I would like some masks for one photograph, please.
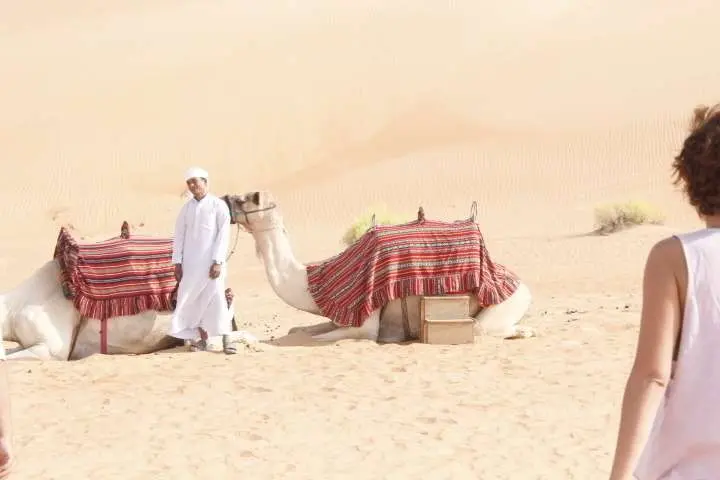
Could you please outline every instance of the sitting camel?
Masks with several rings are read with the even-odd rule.
[[[233,223],[238,223],[254,237],[258,254],[262,257],[269,283],[277,295],[285,302],[296,309],[331,318],[333,321],[304,328],[292,328],[290,333],[300,330],[307,331],[315,340],[327,342],[349,339],[365,339],[385,343],[402,342],[417,339],[420,326],[420,295],[404,294],[387,295],[389,290],[382,292],[389,301],[371,301],[372,294],[362,290],[357,297],[340,299],[349,289],[377,281],[374,275],[359,276],[355,271],[364,269],[363,264],[372,260],[361,250],[363,246],[352,246],[326,262],[357,262],[353,267],[339,266],[345,270],[341,276],[323,271],[323,264],[304,265],[295,258],[279,210],[268,192],[253,192],[244,195],[223,197],[230,209]],[[490,266],[483,272],[492,274],[492,285],[489,278],[481,278],[474,288],[458,289],[452,294],[470,294],[470,315],[475,319],[474,330],[476,335],[490,335],[504,338],[533,336],[533,329],[518,324],[528,310],[531,302],[531,293],[527,286],[501,265],[491,262],[473,219],[471,227],[477,230],[476,237],[481,264]],[[362,294],[366,309],[357,308],[344,311],[345,318],[341,318],[342,302],[355,305]],[[440,225],[439,230],[460,227],[462,222],[447,223],[433,222]],[[472,252],[474,260],[478,258],[478,252]],[[475,275],[476,282],[484,275]],[[347,286],[348,281],[355,281],[354,285]],[[462,227],[472,233],[472,228]]]
[[[61,229],[54,258],[43,265],[15,288],[0,296],[0,328],[3,340],[19,343],[20,347],[7,352],[7,359],[67,360],[84,358],[97,353],[110,354],[146,354],[183,345],[183,341],[167,335],[169,329],[176,285],[172,272],[171,255],[172,239],[160,239],[148,237],[130,237],[125,223],[121,236],[97,243],[78,247],[65,229]],[[84,282],[81,288],[98,293],[91,281],[80,280],[79,276],[89,273],[80,266],[70,268],[69,263],[79,264],[78,257],[84,258],[86,264],[91,264],[90,257],[83,248],[94,249],[94,263],[98,265],[98,252],[111,252],[106,257],[113,266],[116,284],[110,284],[104,274],[95,272],[95,276],[110,286],[101,291],[108,300],[102,301],[81,293],[79,282]],[[230,344],[248,341],[246,332],[233,331],[226,340]],[[232,290],[225,293],[229,303],[232,299]],[[136,293],[127,295],[134,287]],[[147,295],[137,292],[147,290]],[[146,280],[137,280],[144,275]]]

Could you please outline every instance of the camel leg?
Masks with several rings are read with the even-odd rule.
[[[16,340],[26,348],[20,348],[6,355],[8,360],[66,360],[74,324],[79,321],[79,316],[72,306],[72,302],[62,297],[62,293],[56,293],[53,298],[46,300],[44,305],[34,304],[27,305],[17,312],[13,322],[14,332]],[[51,321],[51,313],[58,317],[56,322]]]
[[[332,342],[347,339],[359,339],[377,341],[379,332],[380,316],[381,309],[377,309],[370,314],[361,327],[341,327],[326,333],[315,335],[311,338],[315,340],[323,342]]]
[[[287,334],[289,335],[297,333],[303,333],[307,334],[311,336],[322,334],[338,328],[337,326],[330,321],[321,323],[307,326],[303,326],[293,327],[289,329]]]
[[[16,350],[6,355],[7,360],[54,360],[47,345],[43,343],[40,343],[27,348]]]
[[[502,303],[484,308],[476,316],[475,331],[476,335],[487,335],[495,337],[509,338],[518,337],[530,337],[534,335],[534,331],[531,327],[517,325],[527,312],[532,300],[532,296],[529,289],[524,283],[520,283],[515,293]]]

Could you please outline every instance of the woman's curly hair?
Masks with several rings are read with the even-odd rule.
[[[696,107],[690,127],[690,132],[683,144],[681,151],[675,158],[672,166],[675,178],[674,185],[681,184],[690,204],[697,210],[700,215],[708,216],[720,213],[720,103],[710,107],[703,105]]]

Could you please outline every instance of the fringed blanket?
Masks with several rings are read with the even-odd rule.
[[[61,228],[57,241],[54,256],[61,269],[61,281],[65,296],[73,301],[74,305],[84,317],[102,320],[112,317],[137,314],[147,310],[168,311],[174,308],[172,302],[177,283],[174,277],[174,268],[171,261],[173,239],[145,237],[127,238],[129,234],[92,244],[79,245],[65,228]]]
[[[491,260],[478,227],[472,219],[454,222],[420,220],[398,225],[376,225],[343,252],[325,261],[308,265],[307,270],[310,293],[323,314],[339,326],[361,326],[370,313],[396,298],[418,295],[446,295],[468,293],[476,295],[481,306],[498,304],[514,293],[518,285],[518,278],[501,265]]]

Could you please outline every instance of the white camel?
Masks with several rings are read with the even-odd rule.
[[[254,238],[258,255],[262,258],[269,283],[276,294],[287,304],[299,310],[322,316],[319,308],[309,292],[306,266],[295,258],[278,207],[268,192],[253,192],[237,196],[228,196],[227,200],[236,221],[246,229]],[[308,332],[316,341],[331,342],[346,339],[364,339],[385,343],[408,341],[403,324],[401,299],[395,299],[384,306],[372,312],[360,327],[339,327],[330,321],[309,327],[298,327],[291,329],[289,333],[301,330]],[[504,338],[525,337],[534,335],[532,328],[518,324],[528,310],[532,299],[530,291],[522,281],[515,292],[502,303],[481,308],[474,295],[470,295],[470,311],[475,320],[474,329],[476,335],[487,335]],[[409,323],[417,333],[420,323],[419,312],[420,296],[406,296]]]
[[[80,315],[70,299],[65,298],[60,281],[60,267],[55,259],[47,262],[14,289],[0,296],[0,328],[3,340],[18,343],[20,347],[7,352],[7,359],[64,360],[81,359],[100,352],[101,336],[100,332],[101,322],[93,319],[83,322],[78,332],[71,358],[68,358],[76,328],[81,325]],[[112,317],[106,320],[107,354],[146,354],[183,345],[183,341],[166,335],[170,327],[171,312],[159,312],[150,310],[136,315]],[[247,341],[246,332],[235,331],[230,334],[228,339],[231,343]]]

